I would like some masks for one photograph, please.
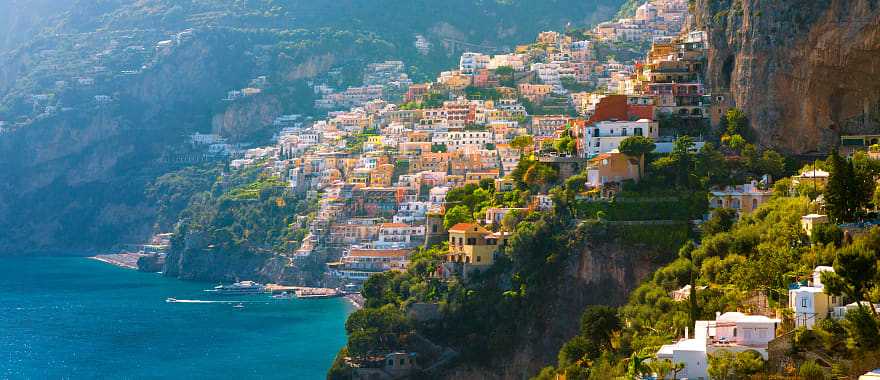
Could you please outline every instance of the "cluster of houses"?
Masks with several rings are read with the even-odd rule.
[[[412,83],[406,75],[404,62],[390,61],[369,65],[364,74],[364,85],[339,92],[317,84],[320,107],[346,110],[331,111],[321,120],[286,120],[275,145],[244,150],[229,166],[234,170],[256,165],[287,182],[291,190],[320,200],[320,210],[309,222],[309,232],[299,249],[288,254],[295,259],[311,257],[317,252],[330,254],[329,272],[334,279],[346,283],[360,283],[376,272],[405,269],[415,247],[448,240],[448,252],[437,276],[465,276],[473,270],[489,267],[507,242],[508,234],[499,228],[502,218],[514,208],[488,208],[483,220],[443,228],[447,191],[468,184],[493,183],[496,192],[514,191],[513,181],[506,177],[515,169],[524,153],[559,168],[562,177],[585,171],[588,189],[599,189],[602,196],[612,197],[624,181],[639,181],[645,173],[637,158],[618,152],[619,143],[631,136],[644,136],[655,140],[658,153],[672,150],[672,138],[661,134],[659,120],[664,114],[687,118],[707,119],[711,103],[699,80],[700,63],[705,55],[704,32],[679,33],[682,26],[672,15],[677,3],[659,1],[640,7],[637,15],[647,29],[662,28],[643,64],[625,65],[595,58],[595,39],[575,40],[571,35],[550,31],[540,33],[533,44],[519,46],[514,53],[493,55],[470,52],[461,54],[458,69],[440,73],[434,82]],[[717,207],[754,206],[751,199],[736,200],[738,188],[718,195]],[[575,151],[547,152],[542,149],[566,135],[576,141]],[[550,196],[536,193],[522,212],[551,208]],[[615,91],[577,92],[567,89],[573,84],[594,85],[601,84]],[[388,88],[400,89],[403,104],[393,104],[386,97]],[[513,139],[528,134],[531,144],[512,146]]]
[[[645,2],[637,8],[633,17],[604,22],[600,23],[594,27],[593,32],[603,40],[613,42],[638,42],[651,41],[655,38],[660,37],[676,36],[689,17],[687,0],[655,0]]]
[[[318,84],[313,85],[314,93],[322,97],[314,102],[315,108],[319,109],[332,110],[346,109],[354,107],[361,107],[369,102],[377,100],[395,100],[414,83],[408,76],[404,62],[400,61],[384,61],[386,62],[369,64],[363,73],[363,86],[351,86],[339,92],[328,85]]]

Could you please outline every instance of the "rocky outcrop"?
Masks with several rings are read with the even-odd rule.
[[[581,313],[590,305],[621,305],[625,303],[629,294],[656,270],[663,262],[657,258],[673,257],[675,252],[666,252],[647,246],[635,247],[625,244],[621,237],[613,240],[585,242],[575,255],[571,255],[563,277],[558,279],[558,289],[552,294],[548,294],[546,302],[540,313],[546,317],[535,329],[521,332],[522,336],[517,341],[522,343],[512,356],[504,359],[503,363],[496,363],[490,371],[484,368],[453,368],[442,375],[447,379],[509,379],[528,378],[538,373],[543,367],[555,364],[559,350],[563,344],[578,333]]]
[[[696,0],[694,10],[697,26],[708,31],[711,46],[708,59],[707,80],[713,95],[730,97],[722,100],[745,111],[761,145],[777,147],[789,153],[806,153],[829,150],[841,134],[866,133],[880,133],[880,3],[876,0],[825,0],[807,1],[793,0],[771,1],[749,0]]]
[[[187,234],[183,241],[173,244],[171,250],[167,255],[162,270],[164,275],[189,280],[195,280],[215,282],[230,282],[244,280],[252,280],[267,283],[293,283],[305,286],[313,286],[318,285],[322,271],[315,268],[306,268],[296,265],[287,258],[267,252],[259,252],[248,250],[225,250],[214,247],[203,232],[192,232]]]
[[[233,141],[241,141],[262,132],[270,132],[273,120],[282,114],[282,105],[277,97],[270,95],[258,95],[231,104],[221,113],[214,115],[212,122],[212,131]]]

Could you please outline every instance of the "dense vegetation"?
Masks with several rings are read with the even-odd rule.
[[[298,248],[307,231],[307,225],[297,219],[298,215],[305,216],[316,209],[317,205],[308,203],[303,197],[291,193],[286,183],[262,173],[260,168],[256,167],[239,172],[217,181],[210,191],[196,193],[191,199],[187,208],[180,213],[181,222],[177,228],[177,242],[181,244],[188,234],[195,234],[214,248],[225,254],[232,254],[238,252],[265,252],[286,253]],[[182,245],[174,249],[185,249]]]

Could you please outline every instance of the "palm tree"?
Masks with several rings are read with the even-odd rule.
[[[650,375],[651,371],[648,361],[651,357],[649,355],[637,353],[633,353],[628,360],[627,367],[626,378],[632,380],[641,380],[645,374]]]

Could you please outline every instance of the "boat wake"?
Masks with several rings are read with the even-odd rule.
[[[179,303],[202,304],[235,304],[250,303],[254,303],[257,301],[246,301],[224,300],[197,300],[183,299],[167,298],[166,301],[168,303]]]

